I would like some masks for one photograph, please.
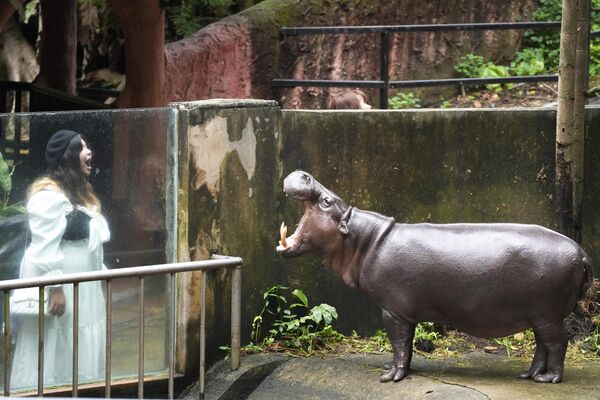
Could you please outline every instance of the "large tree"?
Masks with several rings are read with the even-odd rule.
[[[126,86],[118,101],[119,107],[154,107],[166,105],[165,92],[165,55],[164,50],[165,38],[165,15],[159,4],[159,0],[108,0],[109,5],[116,15],[125,38]]]
[[[41,10],[42,28],[40,48],[40,72],[35,82],[39,84],[63,91],[71,95],[76,95],[77,49],[77,0],[40,0]]]

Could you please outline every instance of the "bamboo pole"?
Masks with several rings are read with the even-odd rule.
[[[574,129],[575,68],[577,32],[577,0],[562,0],[562,16],[560,40],[560,52],[558,72],[559,77],[558,88],[558,99],[556,133],[556,166],[555,189],[556,224],[558,231],[573,238],[573,187],[571,175],[573,155]]]
[[[582,211],[584,176],[584,149],[586,125],[585,116],[585,106],[587,102],[587,98],[586,94],[589,86],[589,54],[590,24],[591,4],[590,0],[579,0],[577,13],[578,17],[576,57],[574,116],[573,160],[572,169],[573,199],[573,238],[580,244],[582,240]]]

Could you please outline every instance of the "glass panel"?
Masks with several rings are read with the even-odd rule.
[[[167,165],[167,136],[170,124],[170,108],[149,109],[17,114],[0,114],[0,151],[14,170],[10,195],[7,204],[27,203],[27,193],[33,181],[45,172],[46,164],[44,157],[45,147],[51,135],[59,129],[68,129],[81,133],[93,152],[90,181],[101,204],[101,213],[107,221],[111,238],[104,245],[104,263],[108,269],[162,263],[166,261],[165,196]],[[1,224],[9,220],[0,208],[0,253],[0,279],[18,278],[21,261],[35,234],[48,238],[50,248],[54,242],[63,259],[52,264],[41,260],[38,266],[35,260],[27,264],[30,276],[50,273],[94,270],[99,264],[94,257],[102,257],[102,252],[93,251],[93,239],[65,240],[61,233],[54,235],[53,216],[70,214],[64,209],[56,210],[56,193],[39,204],[36,213],[45,217],[44,223],[49,224],[48,234],[35,233],[26,238],[27,219],[19,216],[13,224]],[[138,376],[138,278],[113,281],[112,316],[112,379]],[[82,283],[80,287],[79,346],[80,383],[104,380],[105,286],[100,283]],[[147,277],[145,284],[145,372],[153,374],[167,371],[166,339],[167,330],[166,275]],[[71,383],[72,337],[72,285],[65,285],[66,310],[62,317],[48,316],[45,323],[45,386],[60,386]],[[10,391],[37,388],[37,317],[18,317],[13,313],[11,317],[11,352],[14,359]],[[4,380],[4,364],[0,378]]]

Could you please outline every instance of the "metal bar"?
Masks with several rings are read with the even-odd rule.
[[[231,287],[232,285],[231,323],[231,370],[237,370],[240,365],[240,352],[241,320],[241,292],[242,288],[241,281],[241,266],[233,268],[231,280],[232,279]]]
[[[449,79],[427,80],[390,81],[390,87],[394,88],[411,87],[419,87],[462,84],[465,85],[498,84],[511,83],[538,82],[553,82],[558,80],[558,75],[535,75],[533,76],[499,77],[500,78],[457,78]]]
[[[168,306],[169,314],[168,321],[169,325],[168,330],[168,367],[169,371],[168,384],[168,399],[174,399],[174,372],[175,338],[176,296],[175,298],[176,277],[173,273],[168,274],[169,292],[169,301]]]
[[[383,87],[380,90],[380,109],[388,109],[389,87],[389,55],[390,33],[386,31],[381,33],[380,52],[380,78],[384,83]]]
[[[206,275],[205,271],[201,271],[200,275],[201,279],[200,299],[201,303],[200,328],[200,364],[199,379],[200,395],[199,393],[200,400],[204,400],[205,380],[205,350],[206,342],[205,344],[206,312]]]
[[[106,298],[106,320],[105,351],[105,398],[111,398],[111,348],[112,326],[112,280],[108,279],[106,282],[106,292],[107,290]]]
[[[561,24],[559,20],[549,22],[509,22],[487,23],[444,24],[401,25],[354,26],[312,27],[285,27],[280,29],[280,33],[285,36],[324,34],[349,34],[353,33],[416,32],[449,31],[467,31],[490,30],[532,29],[559,29]]]
[[[144,278],[142,275],[139,279],[139,330],[138,371],[138,398],[143,400],[144,390]]]
[[[37,390],[38,390],[37,397],[43,397],[44,366],[44,301],[44,287],[39,285],[38,308],[38,383]]]
[[[308,80],[286,79],[272,79],[272,87],[345,87],[368,88],[377,88],[382,89],[385,85],[384,81],[367,80],[363,81],[357,80]]]
[[[22,122],[20,114],[16,113],[14,120],[14,138],[13,142],[14,154],[13,153],[15,163],[19,161],[21,153],[21,138]],[[21,107],[21,93],[20,91],[15,94],[17,96],[18,102],[18,107]],[[15,108],[17,107],[16,104]]]
[[[14,98],[15,106],[15,112],[18,113],[22,112],[21,107],[22,109],[22,89],[20,88],[16,88],[15,91],[15,100]]]
[[[9,397],[10,393],[10,328],[10,290],[4,290],[4,340],[3,344],[4,348],[4,397]]]
[[[8,111],[6,110],[7,100],[8,91],[7,88],[5,86],[1,86],[3,87],[0,87],[0,113],[5,113]]]
[[[64,274],[59,276],[17,279],[5,280],[0,282],[0,290],[52,285],[99,280],[104,280],[137,276],[143,276],[175,272],[183,272],[199,270],[211,270],[223,268],[234,267],[243,263],[241,257],[234,257],[220,256],[222,257],[210,260],[193,261],[180,263],[172,263],[108,270],[68,274]]]
[[[491,78],[458,78],[446,79],[424,80],[390,81],[389,88],[419,87],[453,85],[471,85],[492,84],[538,82],[554,82],[558,80],[558,75],[535,75],[533,76],[524,76]],[[355,87],[382,88],[386,85],[384,81],[356,81],[338,80],[334,81],[330,80],[305,80],[283,79],[273,79],[273,87]]]
[[[78,345],[79,311],[79,284],[74,282],[73,287],[73,343],[72,366],[72,397],[78,397]]]

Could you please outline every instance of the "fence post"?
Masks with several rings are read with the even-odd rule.
[[[4,333],[3,331],[4,339],[4,396],[9,398],[10,392],[10,328],[10,290],[4,290]]]
[[[231,370],[237,370],[240,365],[240,347],[241,325],[241,266],[236,266],[232,272],[232,294],[231,317]]]
[[[381,33],[380,56],[380,79],[383,81],[383,85],[380,90],[380,109],[388,109],[389,87],[389,46],[390,32],[386,31]]]

